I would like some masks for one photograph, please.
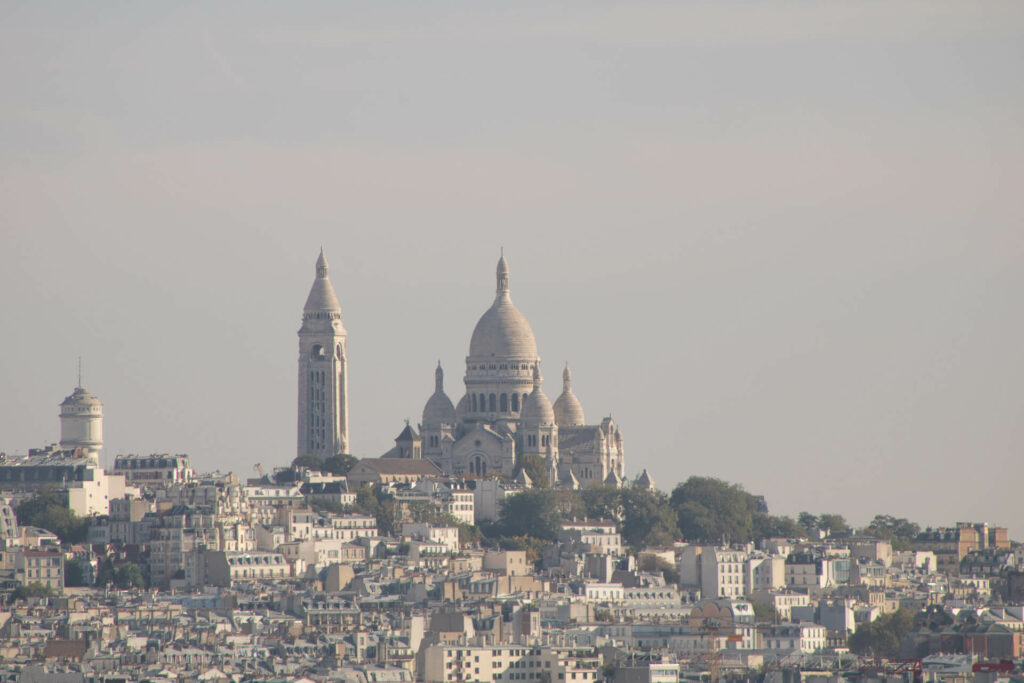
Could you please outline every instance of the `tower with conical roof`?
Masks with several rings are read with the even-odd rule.
[[[98,464],[99,452],[103,447],[102,424],[102,402],[83,386],[81,368],[79,363],[78,383],[72,394],[64,399],[60,406],[60,448],[67,450],[81,450],[84,455]]]
[[[316,276],[304,306],[302,325],[299,331],[298,388],[298,426],[297,455],[314,455],[326,457],[349,452],[346,331],[342,322],[340,304],[329,278],[327,261],[322,249],[316,263]]]

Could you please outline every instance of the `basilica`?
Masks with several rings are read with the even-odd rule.
[[[387,459],[425,459],[448,475],[483,477],[498,475],[514,476],[531,455],[543,462],[551,482],[574,488],[602,485],[622,486],[624,474],[624,451],[621,431],[609,415],[596,424],[587,424],[581,402],[574,393],[568,365],[562,371],[563,391],[553,404],[542,389],[541,361],[532,328],[511,300],[508,263],[503,255],[497,264],[495,301],[477,322],[471,337],[464,378],[465,392],[456,406],[445,392],[443,371],[439,363],[435,371],[435,390],[426,402],[418,431],[407,425],[396,440],[396,446],[381,457]],[[316,279],[305,308],[300,339],[299,378],[299,452],[326,455],[344,451],[348,441],[345,335],[337,299],[328,279],[326,260],[321,252]]]

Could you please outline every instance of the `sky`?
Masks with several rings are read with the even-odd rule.
[[[492,302],[499,249],[509,258],[513,300],[534,327],[551,400],[559,394],[561,365],[568,360],[589,422],[611,414],[623,429],[629,476],[647,468],[662,491],[693,475],[720,477],[766,497],[772,513],[836,512],[859,525],[884,512],[932,526],[983,520],[1024,536],[1019,488],[1024,468],[1024,78],[1024,4],[1017,2],[588,2],[0,3],[0,451],[17,454],[59,439],[58,404],[74,388],[80,355],[87,387],[104,401],[105,462],[120,453],[188,453],[199,470],[285,466],[295,455],[297,335],[320,246],[325,248],[348,334],[352,447],[360,458],[385,453],[407,419],[418,422],[440,359],[453,402],[459,400],[472,326]]]

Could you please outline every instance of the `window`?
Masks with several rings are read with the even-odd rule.
[[[495,394],[489,394],[489,412],[496,412],[497,409],[496,404],[497,403]]]
[[[507,394],[500,394],[500,412],[508,412],[509,407],[508,398]]]
[[[519,411],[519,398],[518,394],[511,394],[511,409],[514,413]]]

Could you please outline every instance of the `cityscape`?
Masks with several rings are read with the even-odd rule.
[[[447,394],[441,364],[418,423],[407,422],[388,451],[370,459],[349,455],[348,336],[326,254],[320,249],[298,331],[297,449],[289,466],[256,469],[255,476],[205,471],[186,454],[117,454],[111,469],[100,466],[104,415],[102,400],[79,382],[59,407],[60,442],[21,454],[0,454],[2,589],[8,603],[0,636],[1,665],[16,680],[156,681],[279,680],[390,682],[578,681],[789,680],[792,676],[939,679],[1013,674],[1024,644],[1024,546],[1011,540],[1007,527],[957,520],[942,528],[922,528],[911,520],[878,514],[866,528],[853,528],[838,513],[772,515],[764,498],[720,479],[696,476],[662,489],[646,468],[630,478],[622,429],[610,416],[589,425],[567,363],[561,370],[562,392],[553,402],[545,395],[537,340],[525,315],[513,304],[510,261],[502,254],[495,268],[495,299],[472,329],[464,376],[465,392],[455,404]]]
[[[1024,234],[1020,197],[1024,166],[1024,2],[684,0],[538,2],[102,3],[0,1],[0,664],[0,683],[1004,683],[1024,682],[1024,355]]]

